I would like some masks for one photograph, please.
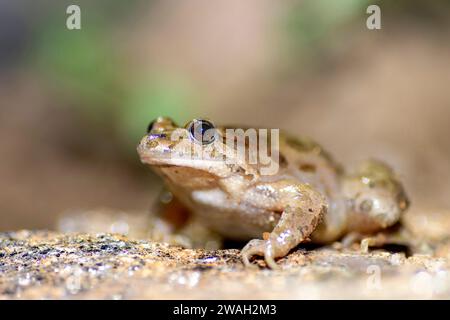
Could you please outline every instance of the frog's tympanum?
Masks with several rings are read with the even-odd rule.
[[[331,243],[344,237],[367,240],[378,232],[396,224],[408,206],[408,200],[402,186],[391,169],[382,162],[371,160],[365,162],[353,171],[344,171],[319,144],[305,138],[295,138],[282,134],[278,136],[277,150],[268,150],[269,154],[277,154],[277,171],[262,175],[262,169],[268,165],[249,160],[261,147],[247,149],[245,157],[236,151],[238,144],[227,144],[226,131],[234,127],[214,127],[211,121],[196,119],[181,128],[168,118],[160,117],[151,123],[138,148],[141,161],[151,166],[164,180],[172,194],[207,226],[227,238],[250,241],[242,250],[242,257],[245,264],[250,265],[250,257],[262,255],[270,268],[277,268],[275,259],[285,256],[301,242]]]

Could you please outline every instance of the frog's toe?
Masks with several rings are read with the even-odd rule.
[[[269,267],[270,268],[274,270],[279,269],[279,267],[274,258],[274,251],[272,245],[270,241],[267,241],[265,247],[264,258],[266,263]]]
[[[369,249],[371,245],[371,238],[364,238],[360,243],[360,251],[362,254],[366,254],[369,253]]]
[[[263,240],[255,239],[249,242],[242,250],[241,252],[244,264],[248,267],[249,266],[253,267],[254,265],[250,262],[250,258],[256,255],[263,256],[268,267],[272,269],[278,269],[279,267],[275,261],[274,252],[271,242],[267,240],[267,241]]]
[[[243,261],[245,266],[249,267],[253,267],[254,265],[250,262],[250,258],[251,258],[256,255],[260,256],[264,256],[265,246],[265,241],[257,239],[253,239],[242,249],[241,253]]]

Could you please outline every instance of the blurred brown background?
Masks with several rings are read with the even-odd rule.
[[[340,162],[350,166],[371,155],[386,160],[401,174],[414,206],[450,208],[450,127],[450,2],[437,0],[429,1],[310,0],[300,1],[239,0],[141,1],[35,1],[7,0],[0,3],[0,231],[28,228],[53,228],[57,216],[66,210],[108,207],[124,210],[147,210],[161,182],[139,162],[135,147],[150,121],[158,115],[168,115],[183,123],[196,116],[208,117],[219,123],[236,123],[286,129],[294,134],[312,136],[330,150]],[[81,8],[82,29],[70,31],[66,27],[66,9],[69,4],[78,4]],[[366,7],[371,4],[379,4],[382,16],[382,30],[366,29]]]

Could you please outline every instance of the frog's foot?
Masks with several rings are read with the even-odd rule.
[[[426,241],[419,239],[406,229],[403,228],[398,231],[393,233],[379,233],[371,237],[362,238],[360,243],[361,253],[367,253],[371,247],[381,247],[387,244],[393,244],[402,246],[406,247],[409,252],[413,253],[428,254],[432,254],[433,250],[431,244]]]
[[[356,232],[351,232],[344,236],[340,242],[342,247],[346,249],[348,249],[356,242],[360,241],[362,238],[361,234],[360,234]]]
[[[360,252],[366,255],[369,251],[370,247],[380,247],[384,245],[389,242],[389,238],[385,235],[381,233],[373,236],[365,236],[359,233],[351,233],[345,236],[341,242],[343,247],[347,248],[351,247],[354,243],[360,242]]]
[[[250,262],[250,258],[256,255],[264,257],[266,263],[271,269],[275,269],[279,268],[274,259],[274,253],[273,247],[270,242],[270,240],[253,239],[243,248],[241,252],[244,264],[248,267],[253,267],[254,265]]]
[[[370,247],[380,247],[386,244],[387,243],[387,239],[381,234],[375,235],[377,236],[371,237],[363,238],[360,243],[360,252],[366,254],[369,252]]]

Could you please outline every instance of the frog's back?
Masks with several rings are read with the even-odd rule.
[[[278,163],[279,169],[276,174],[261,177],[261,181],[271,181],[285,178],[286,177],[294,178],[302,183],[308,183],[323,193],[330,200],[338,197],[339,190],[339,180],[343,172],[342,167],[336,162],[328,151],[323,148],[320,144],[306,136],[299,136],[297,137],[281,131],[279,135],[279,140],[278,151],[279,149]],[[224,133],[228,129],[241,129],[245,132],[250,129],[259,130],[259,128],[252,128],[244,126],[235,126],[223,126],[218,128]],[[272,135],[268,134],[267,148],[269,153],[272,145]]]
[[[310,184],[323,193],[329,198],[334,198],[338,196],[339,190],[339,181],[342,174],[342,168],[322,146],[313,140],[307,137],[295,137],[282,133],[280,136],[280,172],[284,171],[288,174],[293,176],[302,182]]]

